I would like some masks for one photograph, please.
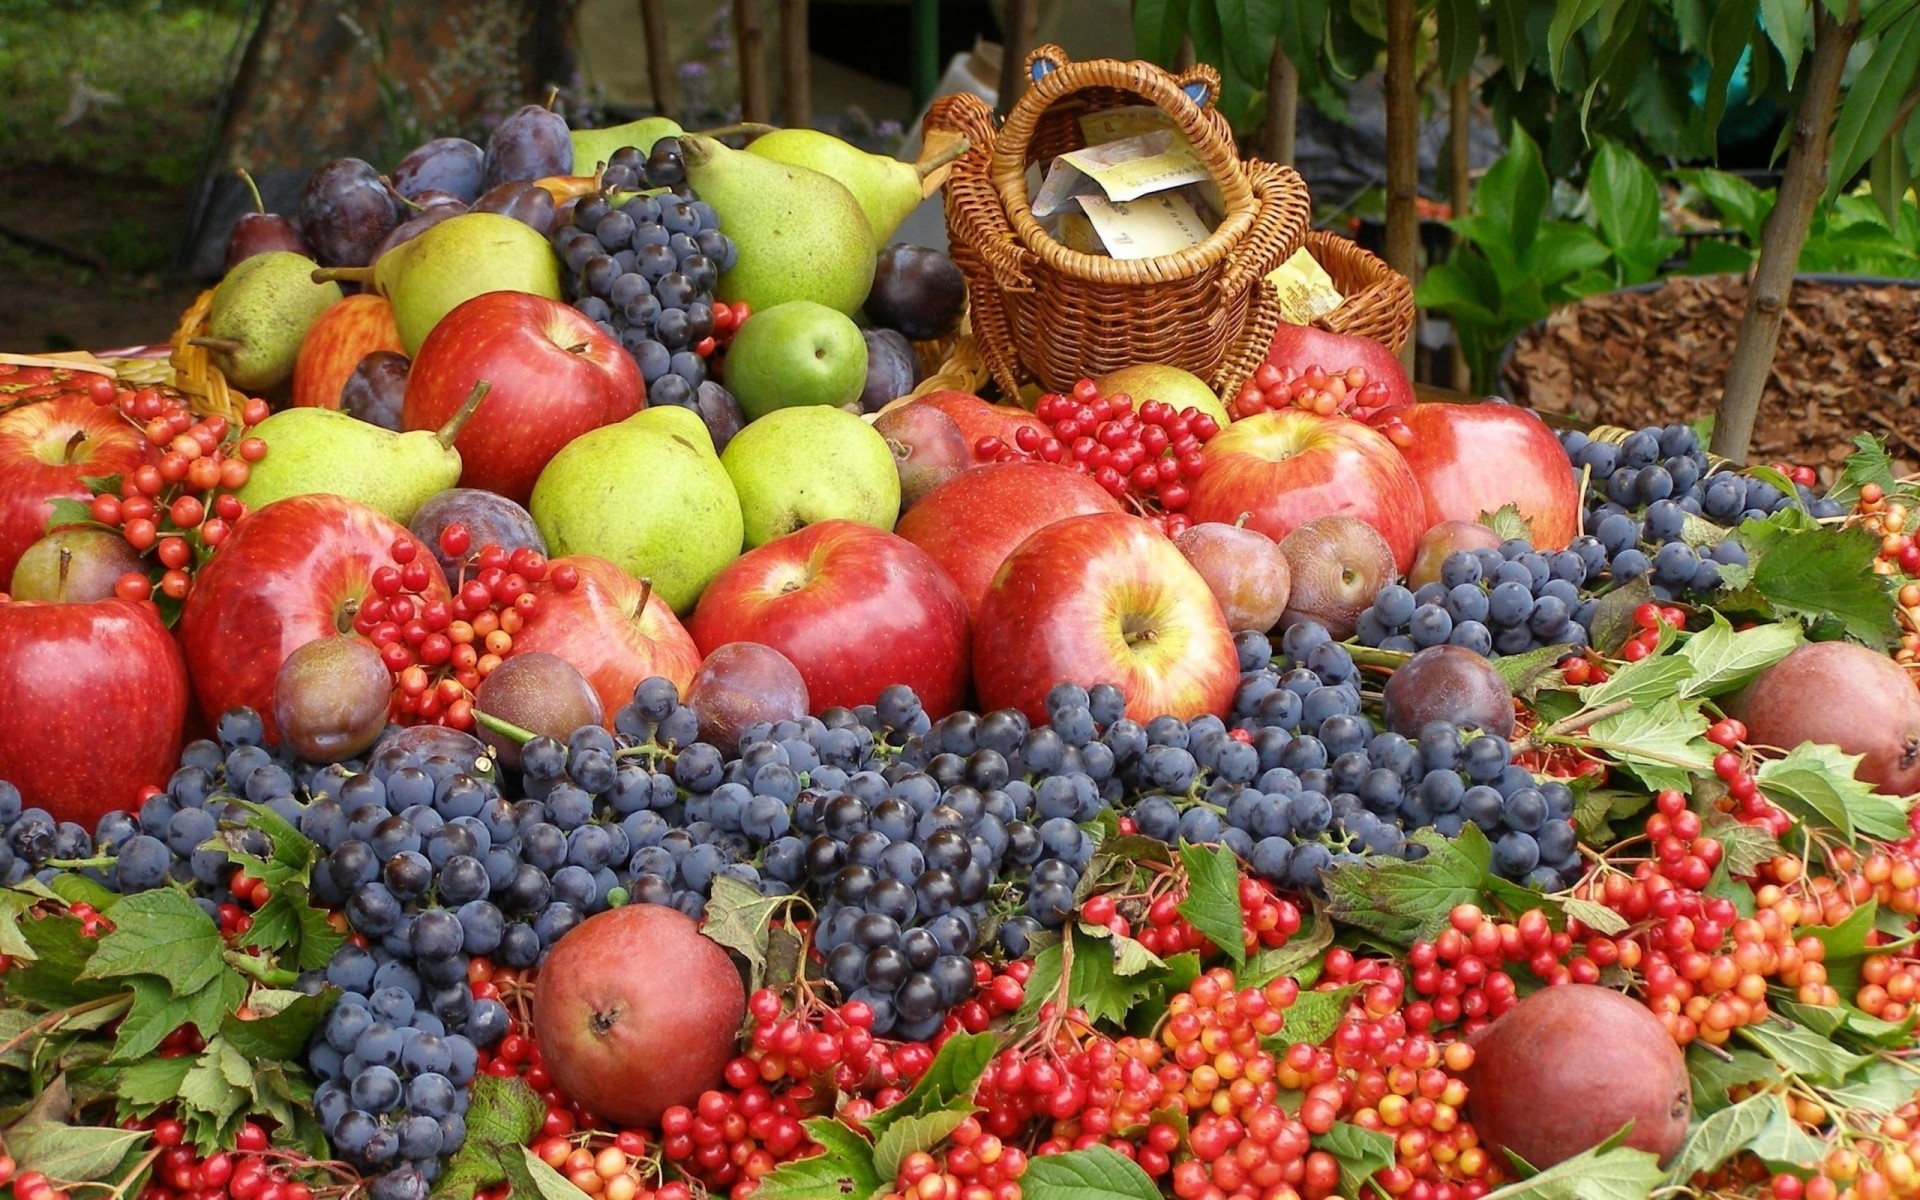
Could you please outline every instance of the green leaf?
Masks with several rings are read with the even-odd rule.
[[[1681,655],[1662,655],[1628,663],[1617,670],[1604,682],[1580,689],[1580,697],[1585,707],[1594,708],[1623,701],[1635,704],[1651,704],[1664,698],[1686,694],[1685,685],[1696,672],[1692,661]]]
[[[1767,36],[1779,53],[1785,68],[1785,85],[1791,89],[1803,56],[1809,33],[1810,7],[1801,0],[1760,0],[1760,12]]]
[[[1508,504],[1491,513],[1483,512],[1478,516],[1478,524],[1490,529],[1504,540],[1531,538],[1531,526],[1515,504]]]
[[[1620,584],[1597,601],[1592,619],[1591,640],[1594,648],[1607,655],[1616,655],[1628,639],[1637,631],[1632,614],[1640,605],[1654,599],[1650,579],[1643,576]]]
[[[1709,723],[1696,707],[1683,708],[1676,700],[1668,699],[1655,703],[1643,704],[1594,723],[1583,739],[1623,765],[1651,789],[1688,790],[1690,774],[1710,772],[1715,751],[1703,738]]]
[[[1428,848],[1428,856],[1416,862],[1370,857],[1355,863],[1339,863],[1322,875],[1329,899],[1328,912],[1334,920],[1372,932],[1397,945],[1407,945],[1444,927],[1452,909],[1461,903],[1476,902],[1482,897],[1491,858],[1491,846],[1477,826],[1469,824],[1451,841],[1423,829],[1409,839]]]
[[[1077,926],[1081,932],[1092,938],[1104,940],[1109,944],[1115,974],[1122,977],[1139,974],[1144,971],[1165,969],[1166,963],[1134,938],[1117,934],[1105,927],[1082,922]]]
[[[151,976],[137,976],[129,980],[133,995],[132,1007],[117,1030],[112,1059],[125,1062],[142,1058],[157,1048],[175,1029],[190,1023],[206,1038],[218,1031],[223,1017],[245,999],[246,982],[235,973],[227,970],[210,986],[187,997],[174,998],[164,980]]]
[[[1667,1171],[1665,1184],[1683,1188],[1695,1174],[1714,1171],[1746,1147],[1765,1127],[1781,1100],[1776,1093],[1767,1092],[1756,1095],[1715,1113],[1693,1127]]]
[[[1861,488],[1869,483],[1879,486],[1885,492],[1892,492],[1898,487],[1892,458],[1885,448],[1884,440],[1873,434],[1861,433],[1853,438],[1855,451],[1846,458],[1841,474],[1827,494],[1841,504],[1851,504],[1858,498]]]
[[[1577,898],[1568,898],[1561,903],[1567,917],[1579,920],[1590,929],[1602,934],[1613,934],[1622,932],[1629,928],[1629,923],[1621,914],[1602,904]]]
[[[62,496],[49,501],[51,511],[43,530],[50,532],[65,528],[78,527],[111,528],[94,520],[90,504]]]
[[[1891,645],[1897,632],[1886,582],[1870,569],[1879,549],[1879,539],[1863,527],[1789,529],[1772,519],[1745,522],[1734,534],[1750,554],[1751,588],[1778,611],[1810,621],[1834,619],[1850,638],[1883,650]]]
[[[520,1148],[540,1126],[545,1114],[545,1102],[518,1076],[504,1078],[481,1073],[474,1081],[470,1105],[467,1113],[468,1137],[449,1162],[446,1171],[435,1187],[433,1200],[470,1200],[474,1193],[507,1178],[494,1146]]]
[[[1688,1050],[1686,1058],[1696,1113],[1702,1115],[1726,1107],[1730,1102],[1730,1092],[1733,1088],[1777,1081],[1781,1076],[1780,1067],[1774,1060],[1758,1051],[1737,1046],[1716,1053],[1697,1044]]]
[[[1655,241],[1660,235],[1661,202],[1658,183],[1652,171],[1639,156],[1612,139],[1602,139],[1590,168],[1588,193],[1596,220],[1608,243],[1617,248],[1634,246]]]
[[[61,913],[23,921],[19,930],[32,949],[33,960],[23,966],[18,964],[0,977],[0,984],[10,999],[56,1010],[112,995],[125,989],[123,983],[85,978],[85,968],[101,941],[83,933],[80,919]]]
[[[1436,11],[1438,30],[1438,49],[1444,83],[1450,85],[1468,76],[1480,48],[1480,25],[1478,0],[1439,0]]]
[[[1755,775],[1760,789],[1767,798],[1800,820],[1840,831],[1849,841],[1858,834],[1880,838],[1905,837],[1907,826],[1906,806],[1902,802],[1879,793],[1855,777],[1855,771],[1864,756],[1844,754],[1837,746],[1803,742],[1782,758],[1764,761]]]
[[[1688,637],[1678,654],[1693,665],[1693,676],[1678,689],[1682,698],[1719,695],[1738,690],[1767,668],[1781,660],[1804,640],[1797,624],[1765,623],[1737,632],[1721,613],[1712,612],[1712,624]]]
[[[274,993],[255,992],[252,1003],[266,1009],[278,1004],[277,1010],[261,1013],[251,1020],[242,1020],[231,1011],[220,1028],[225,1039],[246,1056],[253,1059],[288,1061],[297,1059],[313,1031],[338,998],[339,992],[330,990],[319,995],[291,992]]]
[[[1159,1189],[1150,1176],[1131,1159],[1106,1146],[1095,1146],[1058,1155],[1038,1156],[1031,1159],[1020,1182],[1024,1200],[1160,1200]]]
[[[172,1103],[178,1096],[186,1077],[195,1065],[195,1059],[183,1056],[169,1058],[155,1058],[145,1059],[115,1070],[114,1079],[115,1088],[122,1102],[142,1114],[162,1105]]]
[[[62,871],[54,876],[48,887],[70,907],[83,903],[87,904],[104,913],[114,908],[122,897],[87,876],[70,871]]]
[[[902,1159],[914,1152],[929,1150],[943,1140],[968,1119],[972,1106],[959,1109],[945,1109],[922,1116],[910,1117],[893,1124],[875,1140],[873,1150],[874,1168],[882,1179],[891,1180],[897,1176]]]
[[[37,1121],[20,1123],[7,1131],[6,1146],[21,1170],[37,1171],[63,1182],[102,1181],[112,1178],[130,1151],[144,1144],[150,1135],[147,1131],[71,1125]]]
[[[1300,0],[1300,2],[1283,2],[1278,5],[1278,19],[1275,29],[1276,37],[1286,56],[1298,73],[1302,93],[1308,92],[1324,82],[1323,49],[1326,43],[1328,21],[1327,0]]]
[[[1250,80],[1265,80],[1271,54],[1277,34],[1283,0],[1214,0],[1230,62],[1239,73]]]
[[[216,1126],[243,1111],[251,1096],[254,1080],[249,1060],[223,1038],[216,1037],[211,1040],[179,1084],[178,1104],[208,1118]]]
[[[1527,1178],[1490,1192],[1485,1200],[1644,1200],[1663,1177],[1657,1155],[1619,1145],[1628,1130],[1624,1129],[1606,1142]]]
[[[1141,57],[1163,67],[1172,67],[1186,36],[1189,0],[1137,0],[1133,7],[1133,27],[1136,53]],[[1204,5],[1212,0],[1200,0]]]
[[[1574,817],[1576,828],[1581,840],[1595,844],[1604,844],[1612,842],[1611,821],[1629,819],[1645,809],[1652,801],[1652,797],[1643,791],[1605,788],[1596,788],[1589,791],[1576,802]]]
[[[0,890],[0,957],[8,958],[17,964],[30,962],[37,956],[20,927],[28,910],[40,902],[39,898],[13,889]]]
[[[786,897],[762,895],[757,889],[728,876],[715,876],[701,929],[707,938],[740,954],[748,962],[750,974],[749,988],[756,989],[762,985],[766,968],[770,926],[774,912],[788,901]]]
[[[1512,130],[1512,142],[1506,154],[1489,168],[1475,191],[1476,203],[1485,216],[1510,232],[1510,243],[1516,256],[1524,253],[1533,243],[1550,195],[1550,182],[1537,145],[1517,123]],[[1598,4],[1602,0],[1580,0],[1581,5]]]
[[[1072,957],[1069,973],[1067,997],[1069,1004],[1085,1009],[1091,1020],[1122,1024],[1133,1004],[1153,990],[1156,982],[1165,976],[1165,970],[1149,969],[1125,976],[1118,974],[1112,947],[1103,939],[1092,937],[1076,927],[1071,933]],[[1040,977],[1039,962],[1036,958],[1036,969],[1028,984],[1028,992],[1032,994],[1034,980]],[[1054,965],[1053,981],[1058,982],[1058,961]]]
[[[894,1123],[949,1110],[971,1111],[970,1101],[999,1047],[999,1039],[991,1033],[962,1033],[954,1034],[941,1046],[927,1070],[900,1101],[875,1113],[863,1123],[870,1134],[877,1138],[883,1136]]]
[[[1237,964],[1244,962],[1245,955],[1243,915],[1239,899],[1239,869],[1234,854],[1224,846],[1201,846],[1182,843],[1178,852],[1188,876],[1188,894],[1178,907],[1178,912]]]
[[[1703,825],[1703,833],[1719,842],[1722,848],[1723,860],[1731,875],[1752,876],[1761,864],[1776,856],[1780,851],[1779,843],[1769,830],[1759,826],[1745,823],[1717,814]]]
[[[1314,1147],[1333,1155],[1339,1167],[1342,1195],[1358,1196],[1374,1174],[1393,1165],[1395,1153],[1394,1137],[1384,1132],[1369,1130],[1344,1122],[1336,1122],[1326,1133],[1313,1138]]]
[[[117,929],[99,939],[99,945],[82,972],[82,978],[105,979],[135,975],[157,975],[166,980],[175,996],[186,996],[211,984],[225,968],[219,931],[210,917],[182,892],[163,888],[128,897],[116,907],[113,919]]]
[[[1498,57],[1509,76],[1516,91],[1524,86],[1532,52],[1528,27],[1531,6],[1528,0],[1493,0],[1494,31]]]
[[[1196,60],[1224,68],[1228,66],[1224,35],[1217,6],[1218,0],[1193,0],[1187,8],[1187,33],[1192,45]]]
[[[1517,698],[1530,701],[1545,685],[1561,678],[1558,669],[1559,662],[1577,651],[1569,643],[1542,647],[1516,655],[1505,655],[1489,661]]]
[[[1276,978],[1294,975],[1304,967],[1318,960],[1322,952],[1333,942],[1334,932],[1333,923],[1316,908],[1307,925],[1293,935],[1284,945],[1260,951],[1252,957],[1235,973],[1240,987],[1261,987]]]
[[[509,1148],[501,1147],[499,1155],[512,1196],[531,1200],[586,1200],[587,1195],[526,1147],[520,1147],[517,1157]]]
[[[1554,5],[1554,16],[1548,32],[1548,50],[1550,75],[1556,87],[1566,87],[1566,82],[1563,76],[1563,66],[1567,49],[1574,36],[1609,3],[1618,6],[1623,0],[1568,0]]]
[[[1828,1150],[1827,1143],[1811,1134],[1793,1118],[1778,1095],[1774,1094],[1777,1103],[1763,1128],[1749,1143],[1747,1148],[1773,1170],[1803,1171],[1803,1164],[1819,1161]]]
[[[1832,134],[1827,192],[1830,198],[1838,194],[1891,134],[1906,92],[1920,69],[1920,8],[1915,8],[1887,27],[1873,44],[1870,55],[1855,74],[1843,99]]]
[[[1728,99],[1728,93],[1735,69],[1747,46],[1758,15],[1758,0],[1721,0],[1714,5],[1706,48],[1710,71],[1706,85],[1703,130],[1710,137],[1717,133]]]
[[[1358,986],[1351,984],[1325,991],[1315,990],[1301,991],[1293,1004],[1283,1011],[1284,1022],[1280,1032],[1263,1040],[1278,1058],[1290,1046],[1297,1043],[1318,1045],[1332,1036],[1337,1029]]]
[[[1813,925],[1806,927],[1805,933],[1821,942],[1824,948],[1822,963],[1826,970],[1828,983],[1841,997],[1853,996],[1858,990],[1861,963],[1876,950],[1868,941],[1876,932],[1877,903],[1871,899],[1854,908],[1837,926]]]
[[[829,1118],[815,1118],[802,1122],[810,1137],[823,1147],[823,1154],[782,1164],[761,1179],[755,1194],[768,1200],[865,1200],[891,1181],[875,1170],[872,1147],[856,1132],[842,1122]]]
[[[1850,1076],[1844,1084],[1826,1089],[1827,1095],[1847,1107],[1882,1114],[1891,1114],[1914,1099],[1917,1088],[1915,1074],[1905,1064],[1882,1058],[1877,1058]]]
[[[1811,1083],[1839,1084],[1856,1068],[1868,1061],[1871,1056],[1848,1052],[1832,1042],[1800,1026],[1764,1023],[1740,1027],[1738,1035],[1771,1057],[1789,1072]]]

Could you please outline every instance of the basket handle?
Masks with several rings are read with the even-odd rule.
[[[1259,209],[1252,226],[1238,253],[1231,257],[1216,284],[1222,297],[1236,296],[1277,267],[1290,250],[1284,243],[1288,230],[1303,228],[1307,213],[1297,222],[1288,216],[1289,200],[1296,207],[1306,208],[1307,187],[1292,167],[1256,161],[1250,168],[1254,190],[1259,198]]]
[[[986,265],[997,286],[1008,291],[1031,291],[1032,285],[1024,262],[1032,257],[1013,235],[997,202],[983,202],[993,194],[983,188],[976,191],[968,181],[979,177],[984,184],[984,170],[974,165],[987,159],[996,135],[991,108],[977,96],[962,92],[936,99],[922,123],[923,134],[946,132],[964,137],[970,145],[955,165],[967,164],[965,180],[951,174],[943,188],[949,224],[963,232],[963,239]]]
[[[1115,89],[1143,97],[1167,115],[1193,148],[1219,187],[1225,213],[1224,226],[1243,221],[1256,202],[1231,137],[1209,107],[1219,88],[1219,76],[1212,67],[1199,63],[1177,77],[1147,62],[1101,59],[1073,62],[1059,46],[1043,45],[1028,55],[1028,70],[1033,83],[1016,102],[995,139],[990,176],[1014,228],[1031,246],[1035,237],[1051,241],[1032,214],[1025,177],[1029,150],[1043,116],[1056,102],[1080,90]]]

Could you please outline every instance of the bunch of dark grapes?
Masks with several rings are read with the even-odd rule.
[[[1439,578],[1411,591],[1398,583],[1384,586],[1358,620],[1358,639],[1365,645],[1408,653],[1447,643],[1485,656],[1514,655],[1549,645],[1587,645],[1594,602],[1589,593],[1608,563],[1600,541],[1584,534],[1560,552],[1539,552],[1523,539],[1510,539],[1497,548],[1452,552],[1442,562]]]
[[[578,200],[569,223],[554,234],[553,244],[563,263],[565,293],[576,308],[616,337],[638,363],[652,403],[691,406],[700,384],[707,379],[706,358],[715,347],[715,335],[729,328],[734,314],[713,299],[719,276],[732,267],[738,253],[732,241],[720,231],[718,213],[687,190],[678,140],[663,138],[643,161],[635,147],[615,152],[604,179],[615,189]],[[669,190],[625,192],[633,188]]]

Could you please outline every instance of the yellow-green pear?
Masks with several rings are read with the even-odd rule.
[[[719,280],[717,296],[728,303],[746,302],[755,313],[791,300],[810,300],[850,315],[860,307],[871,286],[875,264],[875,239],[859,200],[837,180],[813,170],[732,149],[710,138],[689,134],[681,139],[689,184],[720,215],[722,228],[738,248],[737,262]]]
[[[337,495],[362,503],[405,525],[428,499],[458,484],[463,462],[453,442],[489,390],[483,380],[442,429],[395,433],[336,410],[298,406],[273,414],[250,431],[267,444],[267,453],[252,465],[247,482],[236,494],[250,511],[290,496],[319,493]]]
[[[904,220],[922,202],[925,176],[965,152],[969,145],[963,140],[926,162],[917,164],[867,152],[825,132],[807,128],[786,128],[770,132],[748,143],[747,152],[761,157],[818,172],[841,183],[858,201],[867,219],[876,246],[885,245]]]
[[[569,135],[573,149],[573,170],[579,175],[592,175],[598,165],[610,162],[614,153],[623,148],[635,147],[645,156],[660,139],[682,136],[684,129],[670,118],[654,116],[604,128],[570,130]]]
[[[590,554],[610,560],[631,575],[650,580],[655,591],[679,614],[689,613],[709,581],[741,552],[743,527],[739,502],[703,421],[693,410],[663,404],[577,437],[548,462],[532,492],[529,508],[551,555]]]
[[[730,441],[721,459],[738,495],[747,547],[757,547],[803,527],[832,519],[848,519],[891,531],[899,515],[901,495],[898,466],[884,436],[859,417],[840,408],[808,405],[778,409],[752,422]]]
[[[315,280],[313,259],[288,251],[275,251],[249,257],[236,265],[213,291],[207,334],[191,341],[212,351],[214,363],[234,386],[255,394],[275,388],[291,379],[297,352],[305,334],[321,313],[344,297],[337,283]]]
[[[557,300],[562,296],[559,262],[547,238],[522,222],[498,213],[470,212],[446,219],[382,255],[370,268],[327,268],[313,272],[313,278],[370,283],[393,305],[395,323],[407,355],[415,356],[434,326],[451,310],[477,295],[497,291],[519,291]]]

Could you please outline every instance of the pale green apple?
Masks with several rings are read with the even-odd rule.
[[[805,406],[779,410],[751,423],[732,439],[721,458],[739,499],[747,547],[759,546],[807,525],[830,519],[849,519],[890,531],[898,516],[900,501],[899,475],[885,438],[859,417],[836,407]]]
[[[730,342],[726,360],[726,382],[750,422],[776,410],[797,406],[842,406],[858,399],[866,383],[869,350],[859,328],[843,313],[812,301],[794,300],[752,313]]]
[[[1123,393],[1132,396],[1137,408],[1151,400],[1162,401],[1177,412],[1196,409],[1211,417],[1222,429],[1231,421],[1227,409],[1206,382],[1195,375],[1178,367],[1156,364],[1139,364],[1111,373],[1096,382],[1102,397]]]

